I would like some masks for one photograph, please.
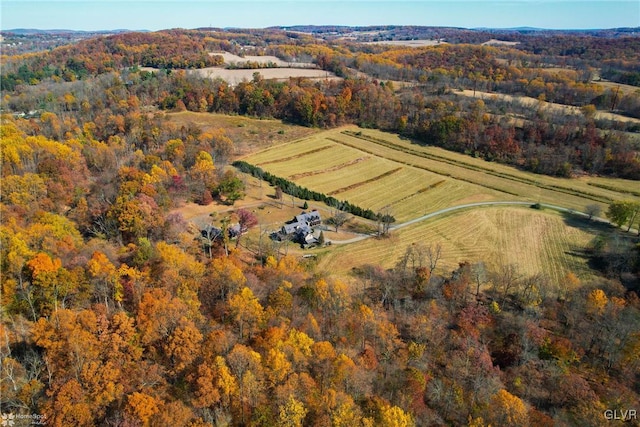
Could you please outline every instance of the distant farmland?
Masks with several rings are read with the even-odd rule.
[[[256,72],[260,74],[263,79],[284,79],[301,77],[315,79],[323,78],[330,79],[339,79],[333,73],[318,69],[300,68],[289,68],[291,67],[275,68],[247,69],[229,69],[214,67],[188,71],[196,73],[204,77],[214,78],[220,78],[228,82],[233,85],[237,84],[245,80],[251,80]]]
[[[266,80],[274,79],[279,80],[293,78],[326,79],[341,79],[332,73],[319,69],[286,67],[278,68],[240,69],[229,69],[217,67],[208,67],[208,68],[184,70],[187,73],[195,73],[202,77],[207,77],[213,79],[219,78],[226,81],[233,86],[244,81],[249,81],[253,79],[254,73],[258,73]],[[148,71],[158,71],[158,69],[149,67],[143,67],[142,69]]]

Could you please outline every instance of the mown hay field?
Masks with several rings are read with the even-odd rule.
[[[559,213],[546,210],[540,211],[524,207],[484,207],[463,210],[422,222],[392,232],[389,238],[373,238],[346,245],[334,245],[320,257],[319,268],[346,276],[354,269],[369,264],[390,268],[396,265],[408,247],[413,244],[434,245],[440,244],[442,248],[442,258],[437,268],[437,274],[446,274],[455,269],[460,262],[467,261],[472,263],[484,261],[489,270],[496,271],[502,266],[514,264],[519,274],[525,277],[541,273],[549,277],[554,284],[560,284],[568,273],[572,272],[584,279],[592,277],[585,257],[579,255],[594,237],[593,231],[588,229],[589,224],[585,223],[578,227]]]
[[[500,200],[502,193],[484,186],[447,177],[445,169],[441,167],[441,173],[434,173],[423,167],[416,167],[412,156],[343,134],[340,130],[332,130],[292,143],[272,147],[244,158],[244,160],[276,175],[290,179],[300,185],[375,211],[388,209],[398,221],[406,221],[436,210],[457,204],[479,201]]]
[[[497,201],[521,201],[555,205],[581,212],[590,204],[598,204],[604,212],[611,200],[627,199],[640,200],[637,182],[610,178],[588,177],[565,179],[533,174],[505,165],[494,163],[433,147],[417,145],[394,134],[349,126],[315,134],[292,142],[271,147],[247,156],[243,160],[309,188],[375,211],[388,211],[401,223],[444,208],[476,202]],[[525,207],[474,207],[432,218],[392,231],[390,237],[382,239],[372,238],[344,245],[335,244],[326,249],[316,250],[321,268],[344,276],[363,264],[376,264],[389,268],[396,264],[408,246],[415,243],[443,245],[443,258],[439,268],[441,273],[447,273],[463,261],[485,261],[491,270],[515,263],[519,273],[524,276],[542,273],[558,286],[571,271],[584,279],[592,276],[586,260],[581,253],[598,231],[593,223],[569,214],[561,214],[548,209],[540,211]]]
[[[345,127],[316,134],[293,142],[271,147],[248,156],[243,159],[272,173],[289,179],[312,190],[319,191],[375,211],[387,209],[401,222],[447,207],[473,202],[503,200],[547,203],[583,212],[588,204],[598,204],[604,211],[611,201],[628,198],[640,201],[640,191],[636,181],[594,177],[566,179],[534,174],[503,165],[433,147],[417,145],[396,135],[374,130]]]
[[[640,190],[637,181],[599,177],[559,178],[522,171],[510,166],[487,161],[435,147],[417,145],[396,135],[373,130],[361,130],[348,142],[353,146],[358,146],[370,151],[375,151],[380,155],[403,162],[410,162],[419,167],[426,167],[438,173],[499,190],[508,195],[519,196],[532,200],[561,206],[581,211],[586,204],[599,203],[604,209],[611,201],[628,198],[640,201]],[[354,136],[354,132],[346,131],[350,136]],[[360,142],[353,142],[359,138]]]

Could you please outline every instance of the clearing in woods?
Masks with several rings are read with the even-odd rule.
[[[203,132],[210,132],[222,129],[227,137],[234,143],[235,155],[243,155],[273,145],[292,141],[312,135],[319,132],[317,129],[288,124],[272,119],[261,119],[212,113],[184,111],[166,114],[170,121],[180,127],[197,126]]]

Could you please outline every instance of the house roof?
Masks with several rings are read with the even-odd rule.
[[[320,214],[316,211],[313,211],[309,213],[303,212],[300,214],[295,216],[293,220],[289,223],[284,224],[282,229],[285,234],[300,233],[308,234],[313,232],[311,226],[321,222]]]
[[[307,222],[307,223],[321,220],[320,215],[318,211],[313,211],[308,213],[304,212],[296,216],[295,217],[295,221],[302,223]]]
[[[202,236],[207,238],[210,239],[214,239],[221,235],[222,231],[221,229],[216,227],[209,224],[207,224],[201,231]]]
[[[284,232],[287,234],[289,234],[294,233],[299,225],[298,221],[293,223],[283,225]]]

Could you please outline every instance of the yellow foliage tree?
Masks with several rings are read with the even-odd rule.
[[[264,311],[262,306],[251,290],[245,286],[239,294],[232,296],[229,301],[229,306],[233,317],[238,326],[241,340],[246,332],[249,338],[259,329],[263,321],[264,315]]]
[[[381,426],[386,427],[412,427],[416,425],[411,415],[407,413],[399,407],[389,405],[381,408]]]
[[[279,407],[278,425],[285,427],[302,427],[305,418],[307,414],[307,411],[303,403],[299,401],[292,396],[289,396],[287,402]]]
[[[284,381],[284,380],[292,371],[292,366],[284,353],[278,349],[272,348],[268,350],[265,360],[265,370],[266,376],[270,383],[274,386]]]
[[[502,389],[493,395],[489,403],[487,421],[497,426],[511,426],[515,427],[522,426],[529,426],[528,410],[525,404],[521,399]]]
[[[606,295],[603,290],[599,289],[595,289],[588,294],[586,306],[587,312],[591,314],[601,315],[604,311],[608,303],[608,299]]]

